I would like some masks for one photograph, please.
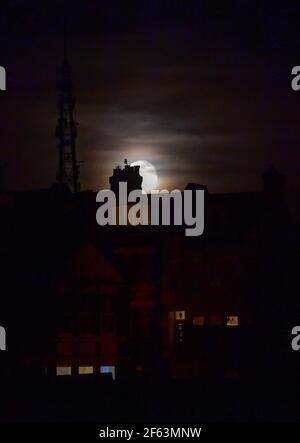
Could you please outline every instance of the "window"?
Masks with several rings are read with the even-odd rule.
[[[115,366],[101,366],[100,368],[100,372],[103,374],[112,374],[112,379],[115,380]]]
[[[195,316],[193,319],[193,325],[196,326],[203,326],[204,324],[204,316]]]
[[[238,316],[227,316],[226,321],[227,326],[238,326],[239,322],[238,321]]]
[[[93,296],[89,295],[89,296],[85,297],[80,300],[79,319],[79,326],[80,332],[85,333],[97,333],[99,330],[99,304]]]
[[[183,310],[181,311],[175,311],[175,320],[179,321],[184,320],[185,320],[185,311]]]
[[[80,375],[85,374],[93,374],[94,370],[93,366],[79,366],[78,371],[78,372]]]
[[[72,368],[69,366],[57,366],[56,369],[56,375],[59,376],[71,375],[72,373]]]
[[[214,326],[212,327],[218,326],[216,327],[223,326],[224,326],[224,316],[222,315],[209,315],[207,318],[207,324],[210,326]]]

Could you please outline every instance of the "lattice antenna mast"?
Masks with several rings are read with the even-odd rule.
[[[76,148],[77,128],[78,124],[75,119],[75,100],[73,94],[71,76],[71,68],[68,60],[67,47],[67,41],[66,24],[64,24],[63,53],[63,62],[61,68],[61,75],[59,96],[58,105],[58,116],[56,130],[56,136],[59,141],[58,145],[59,155],[59,162],[58,166],[57,179],[60,184],[66,185],[74,192],[78,192],[80,189],[79,176],[79,167],[76,156]]]

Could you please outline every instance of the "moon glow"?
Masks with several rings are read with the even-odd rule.
[[[131,162],[131,166],[134,166],[139,165],[140,167],[140,174],[143,178],[142,186],[142,190],[147,193],[152,191],[151,190],[157,189],[158,180],[158,176],[156,170],[156,169],[153,164],[145,160],[139,160],[132,163]]]

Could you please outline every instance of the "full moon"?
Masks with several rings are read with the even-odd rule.
[[[140,166],[140,174],[143,178],[142,186],[142,190],[146,193],[156,188],[158,182],[158,178],[156,170],[154,166],[149,162],[145,160],[139,160],[132,163],[131,162],[131,166]]]

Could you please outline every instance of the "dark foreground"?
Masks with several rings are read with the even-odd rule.
[[[277,378],[251,379],[237,380],[197,379],[180,381],[145,379],[126,381],[96,380],[92,377],[85,376],[80,379],[69,379],[65,377],[55,378],[6,380],[1,382],[1,422],[95,422],[100,423],[111,422],[167,422],[172,423],[181,422],[229,422],[300,422],[300,414],[298,406],[300,385],[297,380],[284,381]]]

